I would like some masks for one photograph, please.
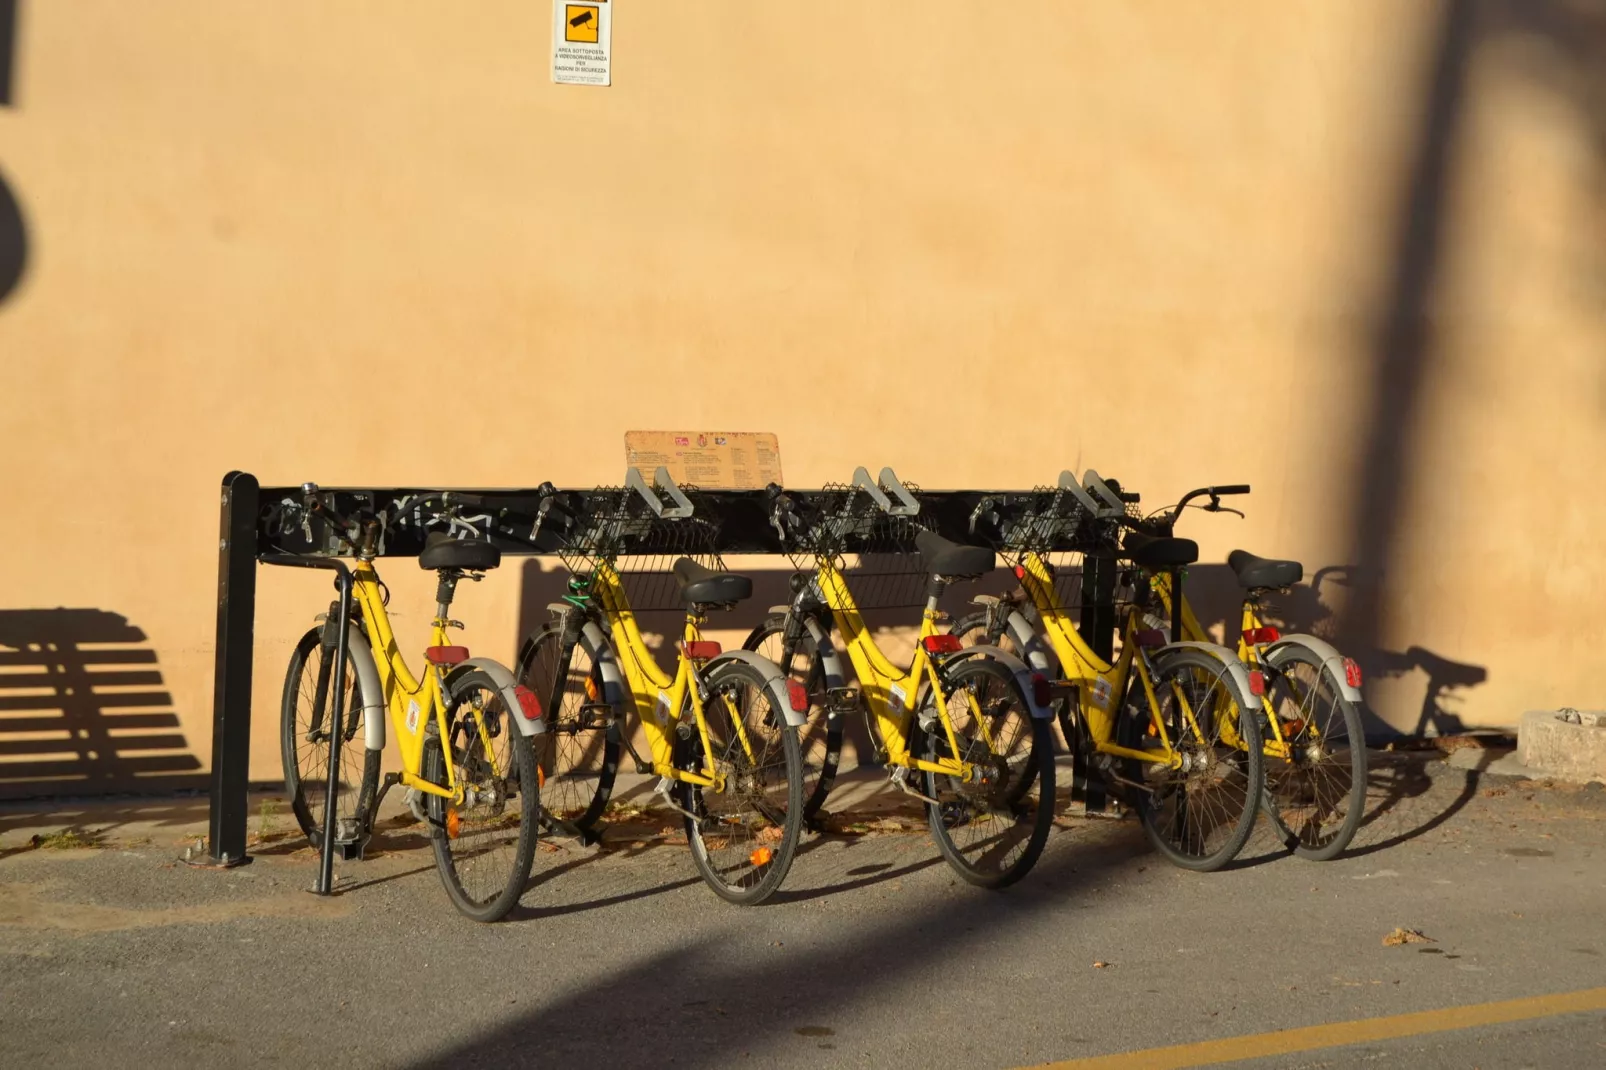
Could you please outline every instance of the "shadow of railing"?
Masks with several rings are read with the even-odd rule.
[[[205,787],[199,759],[190,751],[145,633],[118,614],[98,609],[62,608],[54,609],[0,610],[0,800],[46,795],[68,796]]]

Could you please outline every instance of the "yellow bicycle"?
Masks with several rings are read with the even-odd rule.
[[[379,803],[393,784],[404,786],[414,815],[426,825],[442,883],[457,909],[475,921],[494,922],[511,910],[527,885],[536,848],[540,810],[539,774],[529,739],[541,732],[541,710],[531,694],[518,688],[508,668],[451,643],[449,629],[463,627],[448,616],[459,580],[477,580],[500,563],[499,550],[460,518],[451,495],[419,496],[409,506],[440,505],[432,514],[452,530],[430,532],[419,565],[438,574],[437,601],[423,677],[411,672],[393,634],[387,611],[388,594],[373,564],[390,518],[362,513],[337,513],[334,494],[307,483],[301,500],[280,504],[281,524],[317,524],[356,554],[351,573],[352,611],[348,626],[347,663],[338,698],[331,688],[339,630],[338,604],[298,642],[290,660],[282,697],[281,739],[286,788],[298,825],[317,847],[326,834],[328,750],[337,739],[341,750],[332,835],[345,855],[358,857],[371,835]],[[386,708],[399,745],[402,769],[378,779],[386,739]]]
[[[810,502],[771,487],[771,521],[799,565],[812,564],[812,572],[798,574],[793,602],[749,641],[763,642],[773,634],[792,637],[790,647],[808,667],[798,674],[817,683],[828,740],[810,803],[817,808],[829,793],[840,747],[842,717],[850,710],[867,712],[894,786],[926,803],[929,827],[942,856],[967,882],[997,889],[1021,880],[1041,854],[1051,825],[1056,795],[1047,680],[1001,649],[969,648],[940,630],[939,600],[951,581],[976,577],[994,568],[991,549],[954,543],[918,526],[919,504],[889,468],[874,482],[861,467],[851,486],[831,488]],[[898,668],[878,647],[851,590],[849,560],[890,554],[905,560],[915,553],[923,565],[924,607],[914,658],[907,669]],[[849,688],[831,633],[840,635],[858,684]]]
[[[1364,815],[1367,772],[1365,737],[1360,715],[1362,674],[1359,665],[1317,635],[1285,634],[1265,622],[1263,602],[1267,592],[1287,589],[1303,580],[1303,567],[1298,561],[1261,558],[1240,549],[1230,552],[1227,563],[1244,591],[1236,640],[1237,655],[1254,677],[1263,679],[1264,753],[1268,761],[1263,807],[1285,845],[1298,856],[1313,861],[1329,860],[1342,853],[1352,840]],[[1157,536],[1170,536],[1180,515],[1196,499],[1208,499],[1199,509],[1208,512],[1238,512],[1222,505],[1221,498],[1249,494],[1249,485],[1203,487],[1189,492],[1175,504],[1137,522],[1139,529]],[[1174,621],[1180,638],[1202,641],[1208,637],[1184,594],[1179,617],[1171,613],[1171,576],[1156,575],[1153,587],[1163,616]],[[1111,514],[1139,501],[1138,496],[1089,473],[1083,487]]]
[[[639,772],[657,775],[657,798],[683,818],[695,865],[705,882],[723,899],[743,905],[760,903],[780,887],[789,869],[803,825],[801,758],[796,734],[807,709],[807,697],[771,663],[745,650],[726,651],[701,635],[710,610],[731,608],[752,595],[751,579],[708,567],[677,551],[697,550],[710,562],[715,527],[660,468],[651,486],[636,471],[609,507],[580,514],[555,497],[549,523],[569,523],[564,560],[572,574],[564,600],[550,606],[555,619],[526,640],[519,658],[519,677],[547,701],[549,729],[540,747],[554,827],[594,839],[614,782],[622,746],[630,750]],[[642,634],[626,586],[631,579],[656,587],[686,609],[674,676],[662,671]],[[628,741],[626,712],[632,709],[648,740],[651,759],[642,760]],[[627,571],[622,563],[673,560],[670,570]]]
[[[1129,532],[1119,553],[1130,562],[1119,653],[1112,662],[1097,655],[1076,628],[1073,599],[1061,595],[1063,581],[1050,557],[1116,545],[1125,518],[1101,511],[1081,486],[1063,477],[1059,487],[982,498],[971,517],[972,529],[993,540],[1021,583],[1015,596],[977,598],[984,610],[954,623],[953,636],[992,644],[1008,637],[1029,666],[1057,678],[1056,699],[1067,744],[1088,757],[1088,766],[1139,812],[1154,847],[1177,866],[1200,871],[1218,870],[1236,856],[1251,833],[1263,787],[1264,771],[1256,680],[1227,648],[1197,639],[1172,641],[1158,625],[1154,581],[1198,559],[1195,542]]]

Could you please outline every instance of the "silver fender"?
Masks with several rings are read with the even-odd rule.
[[[1033,676],[1044,675],[1039,671],[1035,671],[1022,660],[996,646],[981,645],[966,648],[942,660],[943,667],[978,657],[988,657],[1005,666],[1014,676],[1033,717],[1046,720],[1052,718],[1052,711],[1049,706],[1038,706],[1034,695]]]
[[[526,737],[546,732],[545,719],[532,720],[526,716],[523,705],[518,698],[518,687],[511,671],[498,662],[487,658],[470,658],[454,666],[447,675],[445,683],[448,688],[454,678],[472,670],[479,670],[488,676],[501,695],[522,735]]]
[[[710,660],[704,674],[711,674],[727,663],[741,662],[751,666],[763,675],[770,693],[772,706],[781,711],[789,727],[800,728],[807,723],[806,711],[800,712],[792,708],[787,676],[776,664],[752,651],[737,649],[726,651]]]
[[[838,689],[845,686],[845,676],[840,658],[826,631],[815,618],[811,617],[806,622],[807,629],[821,662],[822,671],[827,689]]]
[[[1023,652],[1026,662],[1036,671],[1042,673],[1050,679],[1057,679],[1059,675],[1057,660],[1041,635],[1020,610],[1012,610],[1007,620],[1006,628],[1019,649]]]
[[[1200,650],[1224,665],[1245,698],[1255,702],[1251,688],[1248,670],[1232,651],[1218,644],[1199,641],[1184,641],[1164,646],[1156,650],[1153,655],[1156,659],[1160,659],[1170,652],[1186,649]]]
[[[610,643],[596,621],[589,621],[582,626],[580,639],[584,648],[596,667],[603,684],[603,697],[605,702],[612,707],[616,718],[622,717],[625,711],[629,690]]]
[[[374,658],[366,636],[355,623],[348,625],[348,656],[358,680],[360,693],[364,701],[363,707],[365,735],[365,748],[370,751],[384,750],[386,739],[385,697]]]
[[[1336,648],[1321,638],[1306,634],[1295,634],[1283,637],[1268,647],[1266,654],[1267,660],[1275,667],[1281,667],[1291,649],[1303,647],[1317,657],[1332,677],[1341,694],[1352,704],[1359,705],[1362,701],[1361,691],[1348,683],[1344,664],[1345,658]]]

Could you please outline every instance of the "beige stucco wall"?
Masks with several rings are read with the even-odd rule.
[[[0,304],[3,518],[0,611],[70,607],[126,618],[155,656],[122,683],[148,717],[108,732],[108,703],[73,706],[113,754],[4,727],[52,708],[52,691],[14,688],[0,715],[0,761],[44,761],[41,737],[103,785],[123,777],[128,757],[208,760],[219,476],[244,467],[267,483],[513,485],[618,482],[626,429],[701,426],[778,432],[789,482],[805,487],[885,464],[926,486],[1026,486],[1090,464],[1161,499],[1210,480],[1254,483],[1246,521],[1207,517],[1190,526],[1213,561],[1237,544],[1321,566],[1353,564],[1356,468],[1376,410],[1376,319],[1387,307],[1441,6],[1392,0],[1235,3],[776,5],[616,0],[612,88],[554,87],[547,74],[551,10],[543,0],[476,3],[34,0],[22,6],[12,107],[0,107],[0,172],[25,214],[29,254],[22,285]],[[1529,706],[1606,703],[1598,673],[1606,387],[1600,158],[1565,81],[1545,78],[1545,43],[1492,30],[1472,51],[1426,330],[1434,357],[1399,458],[1405,489],[1377,645],[1394,674],[1371,681],[1373,708],[1397,728],[1418,728],[1425,703],[1473,725],[1512,726]],[[256,776],[275,776],[277,690],[289,644],[325,599],[319,577],[268,570],[260,578]],[[466,591],[459,605],[478,653],[513,656],[521,568]],[[389,568],[404,639],[422,643],[427,583],[404,561]],[[18,628],[73,628],[62,618],[12,616],[11,643]]]

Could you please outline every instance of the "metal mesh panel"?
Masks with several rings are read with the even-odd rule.
[[[828,484],[821,490],[811,521],[788,539],[788,555],[795,568],[812,572],[821,557],[830,559],[842,574],[855,603],[863,610],[924,606],[928,575],[915,544],[916,536],[925,526],[918,517],[893,516],[884,511],[859,487],[842,484]],[[904,484],[911,494],[918,493],[915,485]]]
[[[626,597],[635,612],[683,609],[679,583],[672,571],[675,562],[685,556],[708,568],[725,571],[724,561],[717,552],[718,522],[694,487],[679,488],[693,502],[694,512],[691,517],[671,518],[657,516],[639,494],[626,488],[598,487],[596,496],[612,505],[591,510],[572,525],[558,554],[566,568],[577,577],[590,576],[601,562],[609,563],[619,574]]]

